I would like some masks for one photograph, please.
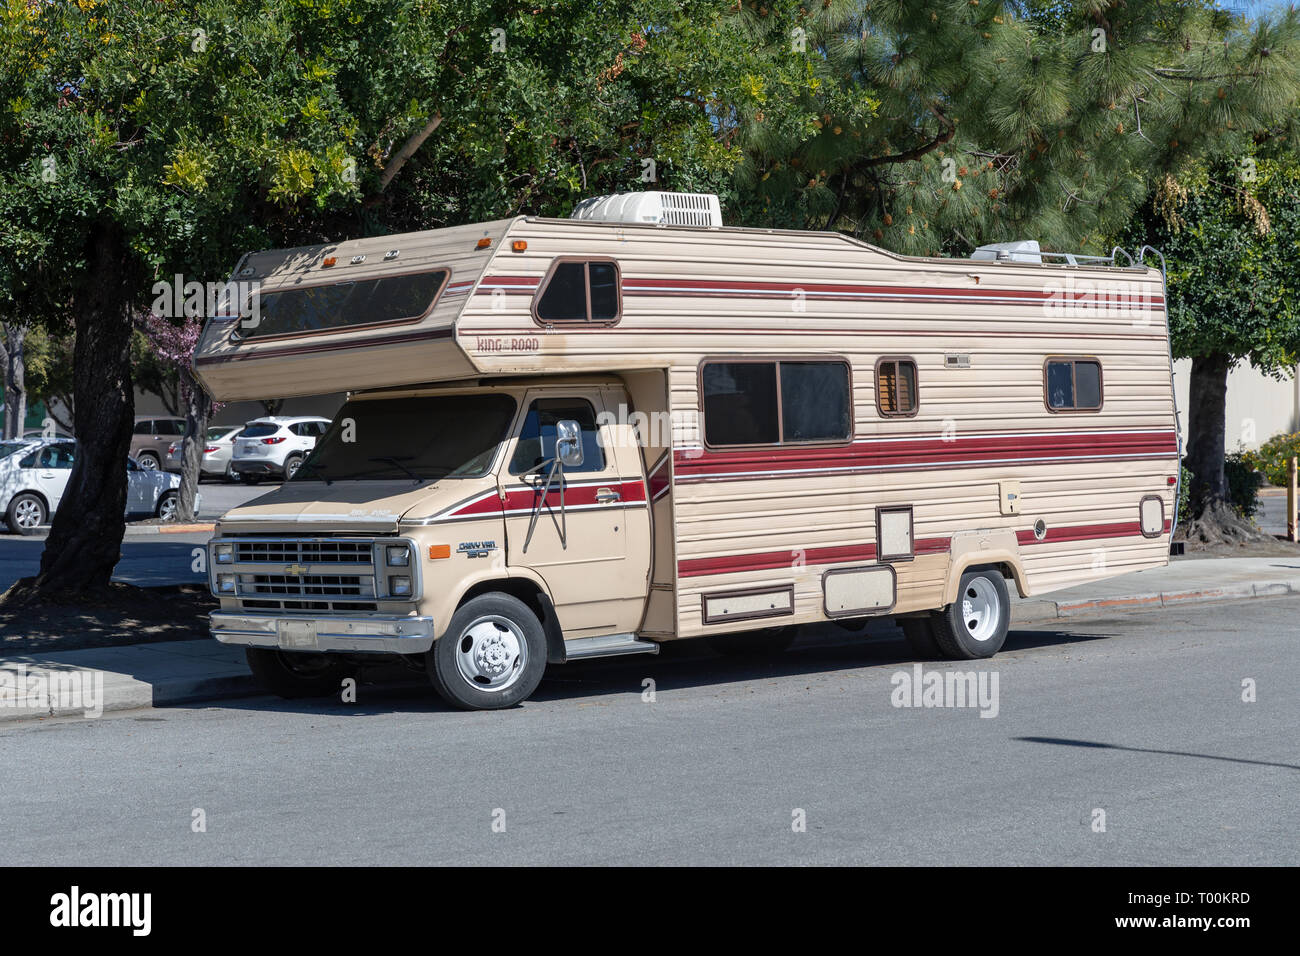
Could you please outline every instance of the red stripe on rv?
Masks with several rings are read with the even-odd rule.
[[[867,440],[844,446],[771,448],[725,452],[692,450],[675,452],[674,464],[678,481],[700,474],[734,474],[763,473],[779,470],[807,470],[919,464],[952,464],[1011,459],[1064,459],[1118,455],[1161,457],[1177,454],[1177,435],[1171,431],[1158,433],[1103,433],[1076,435],[1041,435],[981,436],[955,439],[929,438],[902,440]]]

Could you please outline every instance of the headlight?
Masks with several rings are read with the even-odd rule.
[[[218,589],[218,593],[227,594],[234,594],[236,578],[235,574],[220,574],[217,579]]]
[[[389,578],[389,594],[395,597],[411,596],[411,581],[409,576],[393,576]]]
[[[391,545],[386,547],[386,561],[388,566],[404,567],[409,565],[410,555],[408,547],[404,545],[392,546]]]
[[[214,561],[218,564],[229,564],[233,563],[233,546],[229,544],[218,544],[214,546]]]

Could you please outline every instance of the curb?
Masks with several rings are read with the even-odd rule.
[[[1115,598],[1065,602],[1060,602],[1044,599],[1026,599],[1012,608],[1012,622],[1028,623],[1100,614],[1119,610],[1162,607],[1176,607],[1195,604],[1300,594],[1300,577],[1288,580],[1263,583],[1249,583],[1189,591],[1164,591]]]
[[[126,537],[161,534],[209,533],[215,531],[215,523],[204,524],[197,523],[193,524],[146,525],[137,527],[128,526],[125,531]]]
[[[117,712],[215,700],[240,698],[265,694],[265,690],[257,684],[251,673],[239,674],[226,674],[163,680],[151,684],[137,679],[123,686],[105,686],[101,708],[103,713]],[[0,707],[0,726],[10,722],[40,720],[58,717],[81,717],[87,719],[84,708],[79,706],[57,706],[44,710],[26,707]]]

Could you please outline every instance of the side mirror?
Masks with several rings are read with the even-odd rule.
[[[565,467],[580,467],[583,463],[584,458],[580,426],[575,420],[561,420],[556,423],[556,456]]]

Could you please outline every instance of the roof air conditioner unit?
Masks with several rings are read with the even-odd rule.
[[[659,191],[616,194],[585,199],[578,203],[571,214],[571,218],[581,220],[677,226],[722,227],[722,220],[719,200],[716,195]]]
[[[971,255],[971,260],[1025,262],[1042,263],[1042,255],[1038,241],[1032,240],[1019,241],[984,245],[978,247]]]

